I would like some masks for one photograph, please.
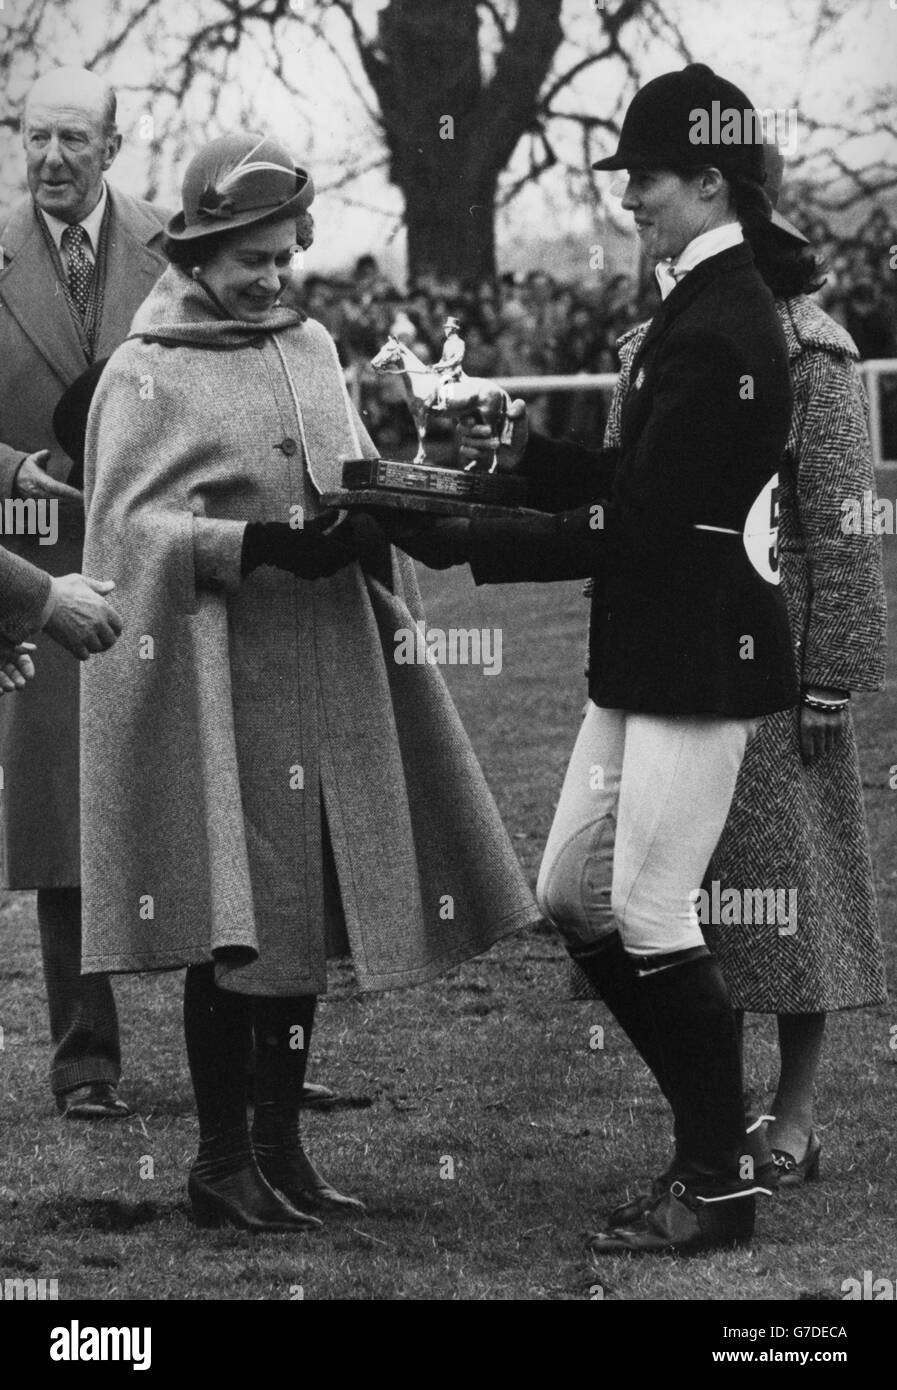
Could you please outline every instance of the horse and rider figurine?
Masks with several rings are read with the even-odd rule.
[[[471,417],[490,425],[496,443],[488,473],[496,472],[499,444],[511,444],[513,423],[508,417],[510,398],[507,391],[487,379],[466,376],[462,366],[465,349],[458,319],[449,316],[444,323],[445,340],[440,361],[428,367],[395,334],[390,334],[386,343],[371,361],[372,369],[385,374],[400,374],[420,445],[413,461],[417,466],[426,463],[424,442],[428,417],[432,413],[446,414],[456,419]],[[468,465],[466,471],[473,471],[478,466],[476,460]]]

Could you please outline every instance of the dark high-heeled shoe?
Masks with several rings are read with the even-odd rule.
[[[363,1216],[367,1207],[358,1199],[341,1193],[317,1172],[302,1148],[290,1153],[265,1151],[264,1147],[256,1146],[256,1155],[260,1170],[268,1183],[286,1198],[289,1203],[304,1210],[319,1211],[330,1215]]]
[[[287,1233],[321,1229],[323,1222],[298,1209],[271,1187],[254,1161],[234,1174],[210,1180],[204,1179],[191,1171],[188,1180],[188,1192],[196,1225],[202,1227],[216,1227],[231,1225],[258,1233],[274,1232]]]
[[[822,1144],[815,1131],[811,1131],[805,1156],[799,1163],[789,1151],[774,1148],[770,1151],[778,1172],[778,1187],[783,1188],[794,1188],[802,1186],[806,1183],[819,1180],[820,1155]]]

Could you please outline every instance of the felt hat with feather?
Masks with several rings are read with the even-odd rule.
[[[308,208],[314,197],[314,186],[310,173],[295,164],[288,150],[277,139],[256,133],[239,133],[218,137],[198,151],[187,166],[182,183],[182,209],[170,219],[165,232],[173,241],[184,242],[259,223],[297,217]]]

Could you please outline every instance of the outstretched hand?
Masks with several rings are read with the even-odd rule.
[[[79,660],[86,661],[93,654],[105,651],[113,646],[122,630],[122,618],[106,599],[116,587],[113,581],[100,580],[74,573],[51,579],[51,593],[52,605],[43,630]]]
[[[68,499],[83,502],[83,493],[77,489],[52,477],[43,466],[50,459],[50,451],[43,448],[26,456],[18,470],[15,481],[15,490],[18,497],[35,499],[46,498]]]
[[[498,450],[498,471],[512,472],[517,468],[527,445],[529,433],[526,405],[522,399],[518,398],[510,403],[507,419],[513,424],[511,445],[501,445],[488,424],[481,423],[473,416],[464,417],[456,429],[459,461],[465,466],[474,463],[487,467],[491,465],[493,454]]]

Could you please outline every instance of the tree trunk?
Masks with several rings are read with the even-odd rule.
[[[518,0],[516,25],[505,37],[492,79],[484,84],[481,67],[477,0],[390,0],[380,15],[377,42],[361,54],[365,69],[378,97],[390,159],[390,177],[402,190],[406,204],[409,273],[412,280],[424,275],[473,281],[495,274],[495,203],[498,180],[521,136],[536,123],[538,96],[562,37],[558,16],[562,0]]]
[[[497,173],[486,172],[475,181],[461,170],[446,184],[444,165],[437,164],[433,171],[434,181],[416,180],[405,187],[408,271],[410,283],[427,276],[475,282],[496,276],[494,212]]]

